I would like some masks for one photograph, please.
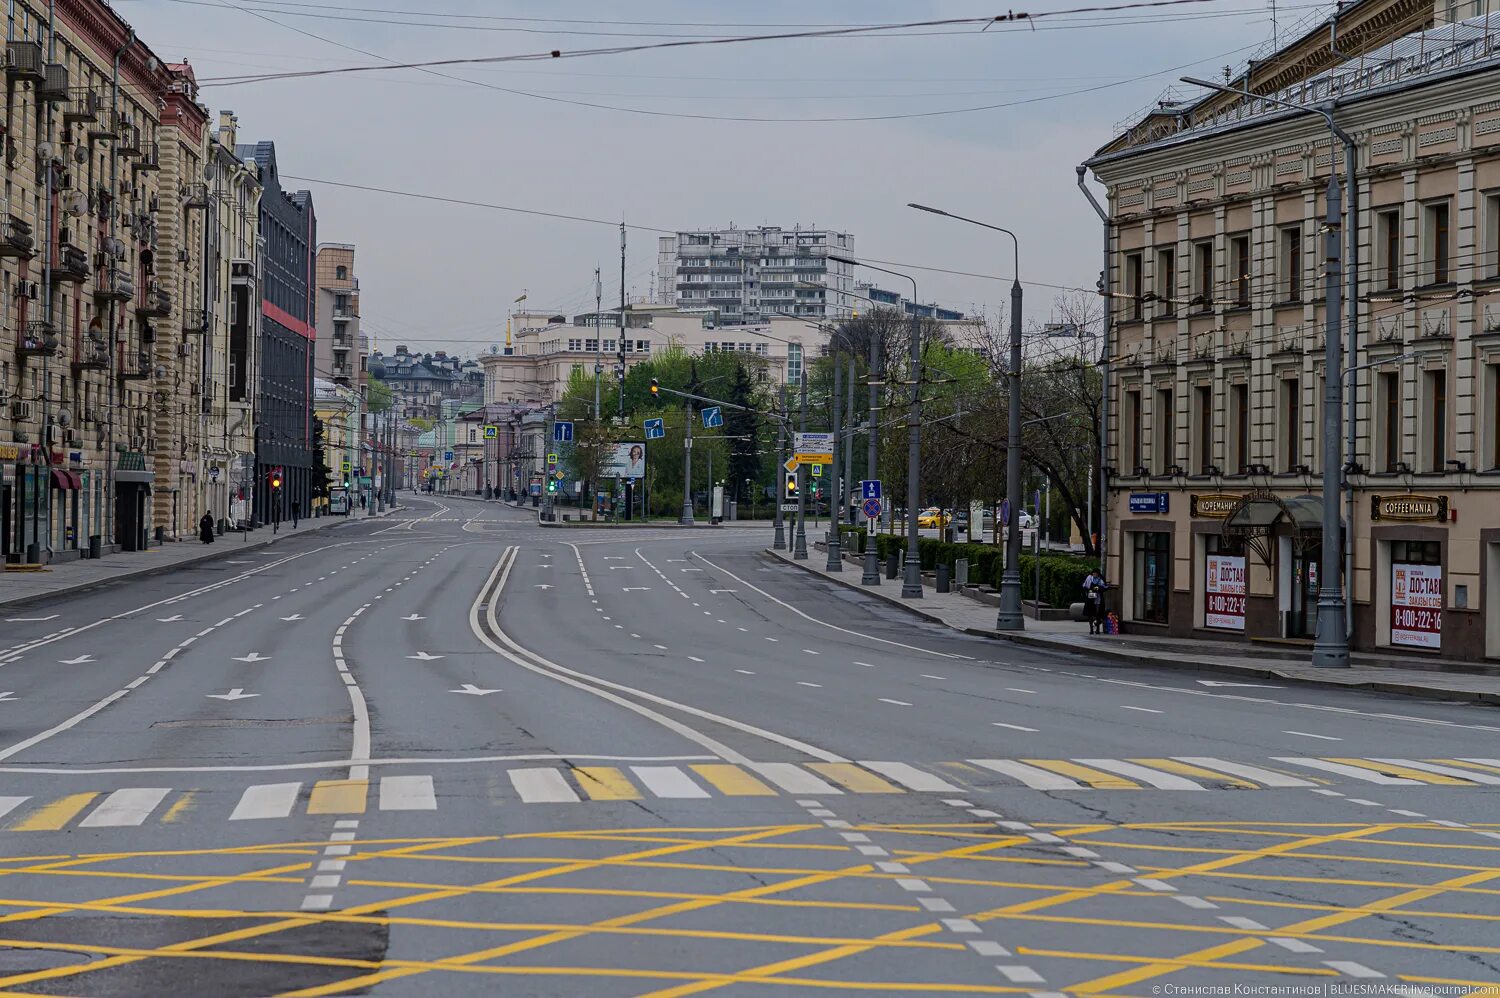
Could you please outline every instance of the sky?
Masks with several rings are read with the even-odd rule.
[[[1011,241],[998,233],[909,209],[913,200],[1008,228],[1019,237],[1027,325],[1048,321],[1061,288],[1094,288],[1100,264],[1100,223],[1076,186],[1076,167],[1187,73],[1210,77],[1241,63],[1272,38],[1273,13],[1266,0],[1183,0],[1152,7],[1070,14],[1059,12],[1132,0],[1053,0],[1023,10],[1035,20],[901,29],[852,36],[766,40],[525,61],[233,82],[235,77],[401,62],[505,56],[997,15],[1010,11],[971,0],[763,0],[751,3],[568,0],[115,0],[114,6],[163,61],[189,60],[202,84],[201,103],[238,114],[241,141],[275,140],[284,187],[314,191],[321,241],[356,243],[363,326],[380,347],[478,354],[503,339],[507,312],[524,292],[527,306],[570,314],[593,307],[595,266],[603,267],[605,304],[620,297],[619,221],[641,227],[628,230],[625,284],[632,301],[652,292],[658,232],[733,225],[821,226],[853,232],[855,253],[916,277],[920,300],[993,315],[1008,302],[1013,269]],[[597,219],[597,224],[358,190],[339,183]],[[1329,9],[1288,0],[1273,15],[1279,31]],[[863,270],[859,276],[904,292],[907,281]]]

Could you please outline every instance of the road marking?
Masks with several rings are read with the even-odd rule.
[[[1402,759],[1383,759],[1357,760],[1340,758],[1333,761],[1360,765],[1367,768],[1377,768],[1392,775],[1442,785],[1462,786],[1475,784],[1500,785],[1500,778],[1450,767]]]
[[[463,694],[478,696],[484,696],[492,693],[503,692],[498,688],[481,688],[471,683],[464,683],[460,689],[449,690],[450,693]]]
[[[1029,788],[1044,790],[1080,790],[1084,788],[1081,784],[1058,774],[1013,760],[995,759],[973,759],[969,762],[1017,780]]]
[[[234,688],[225,694],[209,694],[205,697],[229,701],[233,701],[257,697],[261,694],[253,693],[246,693],[243,688]]]
[[[1295,787],[1312,787],[1316,785],[1310,781],[1254,766],[1227,761],[1212,757],[1175,757],[1178,761],[1194,766],[1199,766],[1229,774],[1270,787],[1288,788]]]
[[[52,620],[58,618],[60,614],[55,613],[47,616],[35,617],[20,617],[6,618],[6,622],[43,622]]]
[[[878,773],[915,792],[942,792],[959,793],[963,790],[947,781],[902,762],[858,760],[858,765]]]
[[[841,795],[843,791],[795,765],[788,763],[751,763],[749,767],[788,793],[797,794],[812,794]]]
[[[350,779],[346,780],[323,780],[315,782],[310,795],[307,810],[308,814],[337,814],[364,813],[366,809],[368,785],[367,779]]]
[[[991,722],[992,725],[1028,733],[1037,733],[1039,729],[1002,722]]]
[[[249,786],[242,794],[229,820],[248,820],[270,818],[284,818],[291,814],[301,788],[301,782]]]
[[[651,793],[660,798],[671,799],[693,799],[708,798],[709,794],[694,782],[678,767],[657,767],[635,766],[631,769]]]
[[[0,818],[3,818],[31,798],[27,796],[4,796],[0,798]]]
[[[1225,774],[1165,758],[1137,758],[1129,761],[1157,770],[1161,770],[1219,783],[1227,783],[1250,789],[1260,789],[1257,785],[1249,781],[1229,776]]]
[[[1138,780],[1159,789],[1174,790],[1207,790],[1202,786],[1181,776],[1162,772],[1129,762],[1111,759],[1080,759],[1082,763]]]
[[[1394,786],[1421,786],[1423,781],[1396,777],[1390,777],[1367,769],[1319,759],[1298,757],[1275,757],[1275,761],[1293,764],[1326,771],[1379,785]]]
[[[1020,984],[1044,983],[1044,978],[1028,966],[1017,966],[997,965],[996,970],[1012,982]]]
[[[384,811],[431,811],[437,809],[433,781],[430,775],[382,776],[379,785],[379,808]]]
[[[909,707],[914,705],[912,703],[888,698],[876,698],[881,702],[893,705]]]
[[[756,675],[757,673],[753,671],[749,670],[739,669],[734,670],[738,673],[748,675]]]
[[[855,793],[901,793],[905,791],[857,765],[850,763],[835,763],[813,762],[806,764],[807,768],[838,782]]]
[[[797,685],[814,688],[823,688],[821,684],[814,683],[803,681],[798,681]]]
[[[876,668],[873,664],[861,661],[853,661],[855,665],[868,668]]]
[[[701,777],[723,793],[730,796],[776,796],[776,791],[738,766],[727,764],[694,764],[689,767]]]
[[[1330,741],[1342,741],[1342,738],[1298,731],[1287,730],[1282,733],[1298,736]]]
[[[938,675],[926,674],[922,674],[919,678],[925,678],[933,680],[939,680],[946,681],[946,677]]]
[[[621,770],[615,767],[573,767],[573,775],[586,794],[592,799],[621,800],[633,800],[640,799],[641,795]]]
[[[16,831],[55,831],[63,828],[99,795],[91,792],[65,796],[39,809],[11,828]]]
[[[80,823],[80,827],[123,827],[140,825],[170,792],[170,788],[131,788],[114,791],[86,817]]]
[[[511,769],[508,774],[511,782],[524,803],[578,802],[580,799],[557,770],[548,768]]]
[[[68,660],[59,660],[59,664],[72,665],[84,664],[95,661],[92,656],[88,654],[84,654]]]
[[[1377,978],[1385,978],[1386,975],[1358,963],[1350,961],[1324,961],[1324,965],[1329,967],[1347,976],[1372,979]]]
[[[1122,709],[1159,714],[1165,713],[1161,710],[1127,705],[1122,705]]]
[[[689,655],[688,658],[694,662],[703,663],[707,660],[696,656]]]

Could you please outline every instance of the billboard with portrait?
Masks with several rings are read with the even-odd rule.
[[[606,458],[603,465],[603,475],[607,477],[633,479],[643,478],[645,473],[645,442],[623,442],[614,444],[611,452]]]

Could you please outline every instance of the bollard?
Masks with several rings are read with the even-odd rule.
[[[955,582],[961,588],[967,586],[969,580],[968,576],[969,564],[968,559],[956,559],[955,566]]]
[[[939,593],[949,593],[951,590],[950,586],[949,565],[945,562],[939,562],[936,568],[936,591]]]
[[[897,552],[893,551],[887,555],[886,572],[886,578],[892,580],[898,578],[899,562]]]

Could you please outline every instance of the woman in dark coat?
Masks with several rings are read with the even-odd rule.
[[[214,542],[214,532],[215,522],[211,511],[204,514],[199,523],[199,532],[200,540],[205,544],[210,544]]]

